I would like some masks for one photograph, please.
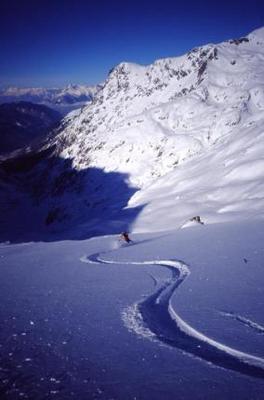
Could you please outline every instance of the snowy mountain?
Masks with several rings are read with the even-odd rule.
[[[71,84],[64,88],[26,88],[10,87],[0,90],[0,103],[19,101],[24,101],[47,105],[48,106],[57,110],[64,114],[74,109],[79,108],[88,102],[91,102],[96,92],[100,89],[100,85],[89,86],[83,85],[75,85]]]
[[[28,145],[32,143],[32,141],[42,139],[58,124],[62,117],[58,112],[43,105],[35,104],[28,102],[18,102],[16,103],[6,103],[0,105],[0,154],[8,153]]]
[[[58,136],[42,152],[49,152],[49,158],[44,160],[31,172],[30,180],[35,188],[39,179],[43,183],[38,198],[38,212],[42,213],[42,223],[72,227],[73,223],[85,225],[88,231],[119,230],[133,220],[135,231],[172,229],[192,216],[201,214],[206,222],[223,221],[247,215],[249,207],[253,216],[262,214],[264,197],[263,180],[264,162],[262,153],[263,145],[264,93],[264,27],[243,38],[228,41],[217,45],[211,44],[199,47],[180,57],[159,60],[147,67],[123,62],[111,71],[101,90],[97,92],[92,102],[85,107],[66,116],[58,130]],[[11,161],[3,167],[5,171],[16,170]],[[105,225],[98,227],[101,217]],[[36,200],[36,192],[29,194]],[[20,167],[18,159],[14,163]]]

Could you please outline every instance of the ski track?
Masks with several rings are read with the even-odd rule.
[[[130,262],[104,259],[102,256],[117,250],[109,250],[111,251],[100,253],[95,253],[88,256],[81,256],[80,261],[93,264],[148,265],[158,265],[169,269],[172,274],[170,279],[162,283],[156,291],[143,300],[128,307],[122,313],[123,320],[128,329],[142,336],[152,339],[156,339],[170,346],[181,350],[191,355],[204,360],[216,366],[235,371],[256,378],[264,379],[264,359],[235,349],[208,337],[191,326],[178,315],[172,306],[171,299],[174,292],[190,273],[188,266],[182,260],[175,260],[129,261]],[[158,281],[153,276],[149,274],[154,282],[154,287],[158,286]]]
[[[250,328],[259,334],[264,334],[264,326],[261,325],[251,320],[233,312],[220,311],[220,315],[232,319],[241,323],[249,328]]]

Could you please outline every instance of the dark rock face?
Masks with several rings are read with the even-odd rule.
[[[8,103],[0,105],[0,154],[7,153],[23,147],[30,144],[33,141],[42,139],[58,124],[61,119],[60,113],[45,106],[26,102],[20,102],[16,103]]]
[[[244,43],[248,43],[249,41],[249,39],[245,37],[242,37],[242,38],[230,40],[229,43],[237,45],[239,45],[244,42]]]

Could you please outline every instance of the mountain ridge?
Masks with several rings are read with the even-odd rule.
[[[187,123],[175,112],[171,111],[166,113],[166,103],[172,104],[173,100],[177,100],[182,103],[182,107],[178,106],[179,114],[184,112],[184,101],[180,98],[187,99],[196,114],[196,105],[216,114],[215,121],[219,116],[221,119],[222,110],[213,103],[222,105],[230,95],[230,85],[236,87],[236,93],[231,93],[233,97],[231,101],[232,105],[229,110],[225,107],[226,117],[222,124],[234,125],[238,124],[248,93],[244,90],[241,77],[237,80],[236,64],[231,64],[234,60],[228,60],[228,65],[224,65],[230,75],[230,81],[226,82],[226,76],[221,83],[221,74],[218,73],[217,79],[210,77],[210,68],[213,63],[217,68],[218,56],[227,50],[232,50],[232,56],[236,55],[236,51],[239,46],[245,49],[248,45],[249,38],[243,38],[239,40],[225,42],[219,45],[208,45],[193,49],[187,55],[175,58],[158,60],[149,66],[138,66],[134,64],[122,63],[111,71],[105,83],[95,98],[92,104],[82,110],[81,114],[74,117],[64,131],[63,140],[70,144],[72,132],[74,136],[78,135],[78,140],[83,148],[92,146],[92,134],[96,131],[98,140],[103,130],[106,135],[116,136],[114,146],[119,146],[121,142],[118,137],[124,136],[123,128],[128,132],[134,130],[127,138],[128,143],[131,135],[136,142],[138,136],[141,141],[143,136],[141,131],[138,135],[136,131],[141,130],[139,124],[147,118],[146,130],[151,127],[151,135],[156,135],[165,140],[171,139],[176,134],[188,133]],[[194,148],[203,146],[211,139],[217,140],[217,128],[208,126],[202,130],[208,130],[207,135],[191,135],[184,137],[194,142]],[[76,159],[76,165],[80,159],[81,151],[72,150]],[[105,168],[103,160],[95,160],[94,165]],[[67,157],[67,148],[62,149],[63,155]],[[171,135],[163,135],[166,129]],[[165,123],[168,118],[175,122]],[[128,168],[124,167],[125,172],[132,169]],[[211,80],[209,89],[207,81]],[[175,163],[181,160],[173,159]],[[221,90],[224,85],[225,93]],[[61,141],[58,137],[58,146]],[[242,65],[244,60],[240,57]],[[154,113],[161,115],[155,117]],[[235,68],[235,74],[231,71]],[[103,138],[101,142],[104,148]],[[193,92],[193,96],[188,96]],[[89,144],[89,135],[91,139]],[[112,134],[117,131],[116,135]]]

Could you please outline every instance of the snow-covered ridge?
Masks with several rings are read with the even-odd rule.
[[[147,67],[130,63],[121,63],[111,71],[101,91],[97,93],[93,103],[84,108],[82,112],[68,121],[57,141],[60,155],[66,158],[71,157],[74,161],[74,166],[80,169],[93,166],[109,171],[117,171],[129,173],[132,184],[143,188],[159,177],[174,169],[179,163],[203,151],[223,137],[236,132],[246,125],[251,123],[252,116],[256,114],[260,115],[264,108],[264,46],[261,40],[263,28],[242,39],[228,41],[218,45],[211,44],[194,49],[184,56],[158,60]]]

